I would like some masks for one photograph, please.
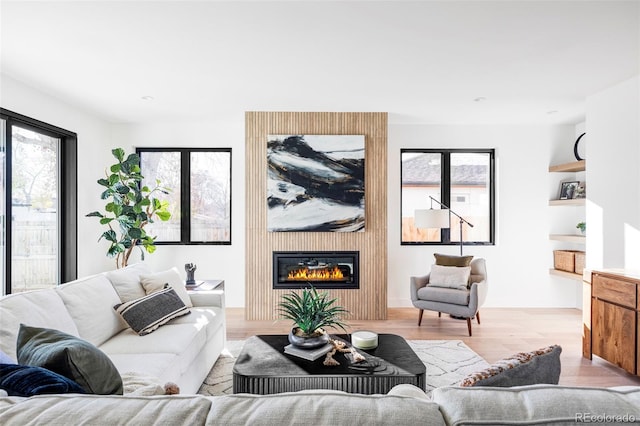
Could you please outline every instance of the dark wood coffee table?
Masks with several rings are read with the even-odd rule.
[[[344,354],[337,352],[334,358],[340,362],[340,366],[323,366],[324,356],[314,361],[309,361],[283,353],[283,348],[289,343],[286,335],[260,335],[250,337],[245,343],[235,363],[233,370],[233,393],[270,394],[308,389],[331,389],[364,394],[385,394],[395,385],[408,383],[425,390],[426,367],[403,337],[391,334],[379,334],[379,347],[369,351],[357,350],[368,359],[364,368],[350,362]],[[337,335],[336,336],[350,343],[349,335]]]

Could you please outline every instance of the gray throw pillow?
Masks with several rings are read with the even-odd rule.
[[[78,383],[87,393],[106,395],[123,393],[123,385],[121,377],[113,363],[105,354],[92,344],[79,338],[57,330],[44,328],[32,327],[21,324],[17,339],[17,355],[19,364],[41,367],[50,370]]]
[[[562,349],[559,345],[552,345],[535,351],[518,353],[508,358],[499,361],[482,371],[467,376],[459,385],[464,387],[475,386],[483,386],[506,387],[540,384],[558,384],[561,370],[560,356]]]

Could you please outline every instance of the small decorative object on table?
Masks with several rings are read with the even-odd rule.
[[[349,312],[342,307],[333,305],[337,299],[328,299],[328,292],[319,292],[312,286],[302,290],[302,294],[292,292],[282,296],[283,301],[279,305],[279,311],[284,318],[294,321],[294,326],[289,334],[289,340],[292,345],[307,349],[311,349],[326,345],[329,341],[329,336],[324,329],[325,327],[340,328],[346,332],[345,325],[341,317]]]
[[[196,284],[196,282],[194,278],[195,271],[198,267],[194,264],[192,263],[189,263],[185,264],[185,270],[187,274],[187,277],[185,282],[187,286],[191,285],[192,286]]]
[[[370,331],[356,331],[351,334],[351,341],[353,346],[358,349],[364,350],[368,350],[375,349],[378,345],[378,334]]]

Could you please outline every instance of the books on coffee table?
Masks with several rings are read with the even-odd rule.
[[[329,343],[318,348],[310,349],[304,349],[296,347],[291,344],[284,347],[284,352],[287,354],[308,360],[313,361],[323,356],[333,349],[333,345]]]

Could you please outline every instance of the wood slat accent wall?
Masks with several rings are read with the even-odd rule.
[[[349,319],[375,320],[387,319],[387,113],[296,112],[245,112],[246,160],[246,300],[245,315],[247,320],[274,320],[278,318],[277,308],[281,295],[291,290],[272,290],[272,252],[301,250],[318,251],[360,250],[360,288],[356,290],[327,290],[332,297],[337,297],[340,304],[351,312]],[[353,233],[327,232],[267,232],[267,194],[266,190],[267,168],[267,136],[271,134],[332,135],[365,135],[365,231]]]

